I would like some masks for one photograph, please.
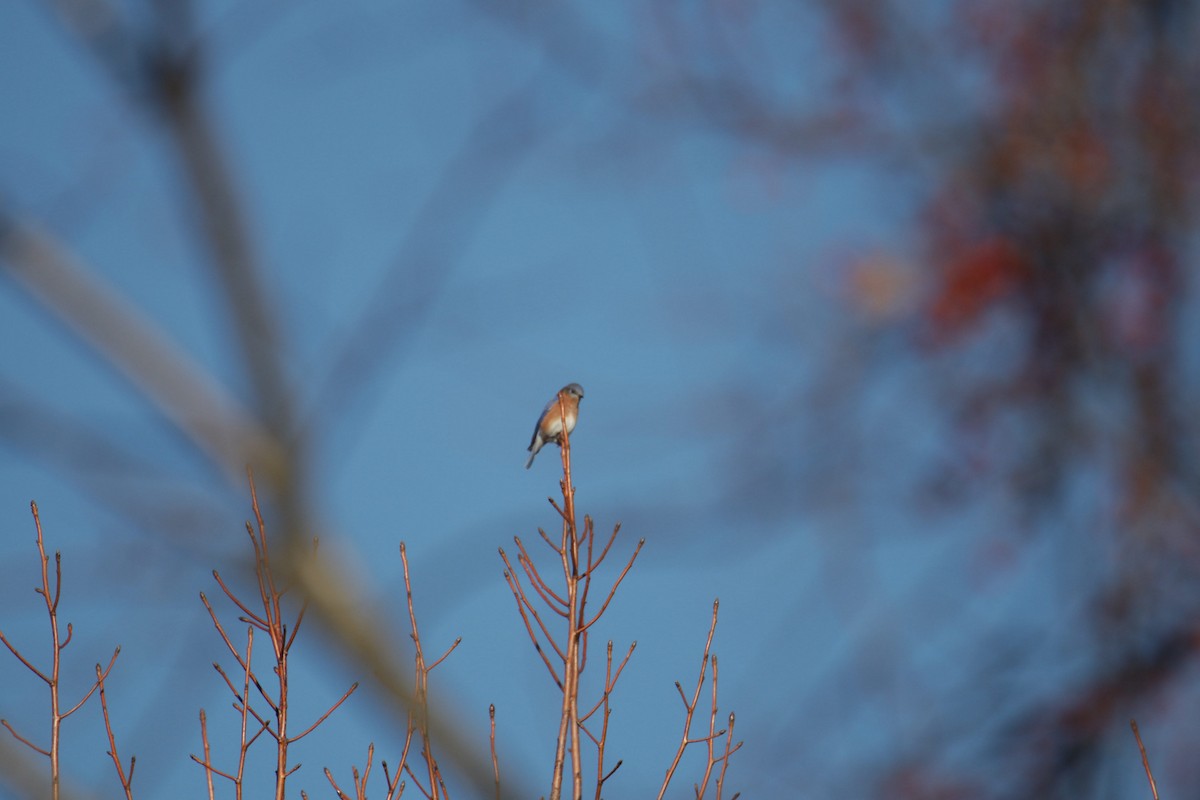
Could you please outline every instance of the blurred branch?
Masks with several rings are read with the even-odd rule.
[[[1083,754],[1095,751],[1121,709],[1165,686],[1173,677],[1193,663],[1198,643],[1195,626],[1189,623],[1171,631],[1149,645],[1127,655],[1124,661],[1080,685],[1074,694],[1067,694],[1060,703],[1049,702],[1034,710],[1020,722],[1017,740],[1027,742],[1035,749],[1031,754],[1036,765],[1027,771],[1028,781],[1017,787],[1017,792],[1024,797],[1032,790],[1036,795],[1049,796],[1071,776],[1071,769]]]
[[[336,419],[341,426],[359,425],[366,416],[353,406],[366,402],[366,389],[385,367],[395,368],[397,352],[434,310],[437,298],[488,209],[526,159],[568,118],[563,105],[550,96],[546,86],[550,70],[542,69],[499,100],[473,124],[460,148],[448,161],[437,184],[426,197],[408,229],[392,265],[368,296],[372,299],[350,328],[350,333],[328,359],[329,366],[317,381],[303,420]],[[599,36],[585,28],[576,15],[564,7],[527,6],[517,2],[479,4],[480,9],[526,31],[537,30],[540,46],[560,69],[576,78],[595,83],[600,70]]]
[[[147,66],[158,92],[156,96],[190,183],[213,259],[212,263],[237,333],[238,351],[247,378],[252,386],[261,423],[289,448],[295,445],[289,392],[283,370],[275,310],[268,304],[260,267],[251,244],[246,216],[227,161],[200,97],[198,66],[201,55],[194,50],[184,56],[160,52]]]
[[[57,316],[59,320],[131,381],[184,435],[187,440],[204,453],[233,480],[242,474],[246,464],[271,465],[282,458],[267,432],[261,429],[258,422],[168,338],[167,334],[95,276],[98,272],[77,262],[62,244],[30,224],[15,222],[0,228],[0,258],[5,266],[4,271]]]
[[[373,382],[384,368],[394,369],[402,342],[415,340],[415,333],[436,307],[436,300],[487,211],[519,167],[562,119],[544,95],[543,76],[539,73],[498,102],[476,121],[460,149],[444,168],[440,180],[423,201],[392,264],[369,295],[370,301],[328,361],[329,367],[319,376],[304,418],[308,420],[337,419],[342,426],[359,425],[367,416],[352,406],[365,402],[365,387]]]

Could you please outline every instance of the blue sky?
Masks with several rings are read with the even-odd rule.
[[[1071,604],[1044,571],[1055,553],[1023,548],[996,583],[983,560],[1012,550],[1000,489],[952,521],[899,517],[922,467],[946,457],[945,422],[930,375],[979,368],[970,352],[921,363],[898,333],[860,313],[845,293],[845,264],[883,248],[902,258],[921,185],[873,157],[831,146],[789,157],[683,103],[670,81],[690,69],[649,10],[625,3],[569,9],[582,28],[513,24],[473,3],[238,4],[198,3],[207,65],[204,97],[234,177],[278,322],[293,399],[311,425],[313,499],[331,550],[343,554],[404,636],[398,541],[407,542],[427,652],[464,642],[432,679],[471,735],[484,736],[487,704],[497,704],[504,769],[541,788],[554,747],[556,699],[504,586],[496,548],[555,525],[556,460],[547,450],[529,472],[521,468],[533,421],[554,390],[575,380],[587,389],[573,446],[578,508],[604,529],[624,523],[615,560],[648,541],[597,637],[639,647],[615,694],[609,761],[626,760],[609,794],[644,795],[669,763],[681,720],[673,681],[693,682],[713,598],[720,597],[721,713],[735,709],[746,746],[731,768],[731,785],[749,797],[781,797],[805,779],[816,796],[856,796],[861,765],[883,763],[963,708],[956,661],[978,657],[980,631],[1033,631],[1049,665],[1075,634],[1041,628],[1038,603]],[[196,596],[243,553],[248,493],[205,462],[143,395],[13,280],[0,282],[0,389],[13,431],[0,453],[1,628],[22,642],[39,640],[28,501],[39,502],[50,546],[64,551],[66,613],[78,630],[69,654],[83,675],[117,642],[124,648],[109,690],[125,753],[137,752],[142,796],[199,796],[197,708],[233,719],[209,663],[222,655]],[[41,226],[242,403],[249,392],[176,155],[159,127],[40,3],[16,2],[0,11],[0,200],[7,215]],[[815,14],[774,9],[748,14],[718,3],[687,23],[726,28],[730,52],[713,51],[712,68],[735,64],[755,78],[780,110],[821,107],[830,47]],[[388,728],[365,691],[301,749],[297,786],[322,797],[324,765],[346,778],[372,739],[383,749]],[[312,629],[297,658],[300,717],[314,713],[358,676]],[[116,794],[92,710],[69,730],[72,781],[103,796]],[[66,417],[141,456],[147,467],[131,478],[84,450],[65,425],[33,426],[27,407]],[[330,384],[331,365],[366,318],[380,323],[348,385]],[[874,444],[843,494],[816,499],[795,482],[839,472],[865,440]],[[792,468],[769,475],[770,501],[745,490],[760,448],[792,453]],[[853,445],[835,428],[810,441],[794,419],[812,412],[853,427]],[[1,712],[37,725],[37,704],[18,689],[0,695]],[[0,658],[0,686],[34,686],[18,664]],[[765,43],[754,59],[729,58],[741,41]],[[699,774],[693,762],[674,787],[681,797]],[[965,755],[948,749],[930,758],[950,766]],[[986,345],[990,365],[1001,363],[1005,347]],[[1141,768],[1125,757],[1121,776]]]

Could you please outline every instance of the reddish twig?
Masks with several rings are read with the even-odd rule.
[[[62,588],[62,558],[59,550],[54,553],[55,567],[53,590],[50,581],[49,564],[37,502],[31,502],[30,506],[35,525],[36,535],[35,541],[40,563],[41,585],[33,590],[43,598],[49,623],[51,638],[51,666],[48,674],[39,669],[0,631],[0,642],[28,669],[48,687],[51,707],[50,742],[49,747],[41,747],[20,733],[6,720],[0,719],[0,723],[12,736],[35,752],[50,759],[51,797],[55,800],[60,796],[61,775],[60,760],[61,728],[63,722],[85,704],[96,691],[102,688],[103,681],[111,671],[120,652],[120,647],[116,648],[106,668],[96,665],[97,679],[77,702],[66,711],[62,711],[60,678],[63,652],[73,638],[73,626],[68,622],[65,637],[60,634],[58,611]],[[105,720],[108,725],[107,711],[105,707]],[[112,733],[109,727],[110,742]]]
[[[209,741],[207,734],[207,723],[205,710],[201,709],[199,715],[202,738],[203,751],[204,755],[203,761],[199,761],[193,754],[192,759],[197,761],[205,768],[206,784],[209,800],[215,800],[213,776],[215,771],[212,766],[211,757],[211,751]]]
[[[721,767],[716,782],[716,800],[721,800],[724,789],[725,780],[730,758],[732,754],[741,748],[742,742],[733,745],[733,736],[735,720],[735,715],[731,712],[728,719],[728,725],[725,737],[725,749],[723,754],[720,758]],[[736,800],[740,793],[735,793],[732,800]]]
[[[416,703],[414,713],[409,714],[409,728],[415,727],[422,740],[422,757],[425,762],[429,783],[428,792],[421,787],[415,776],[409,771],[418,787],[432,800],[437,797],[438,787],[438,769],[429,738],[427,722],[428,716],[428,670],[425,662],[416,619],[405,543],[401,542],[400,550],[412,639],[414,643],[415,657]]]
[[[207,733],[207,720],[205,711],[201,708],[200,715],[200,721],[204,756],[203,760],[193,754],[191,759],[202,766],[206,770],[208,792],[210,800],[215,797],[212,778],[214,774],[229,780],[237,786],[240,782],[238,778],[217,768],[212,764],[210,743]],[[236,795],[241,798],[240,789]]]
[[[495,794],[496,800],[501,800],[501,784],[496,745],[495,704],[489,704],[489,742],[491,758],[493,767]]]
[[[401,772],[407,772],[419,790],[430,800],[449,799],[449,794],[433,750],[432,739],[430,733],[430,718],[428,692],[428,674],[446,659],[462,641],[460,637],[437,659],[431,663],[426,663],[416,616],[406,546],[402,541],[400,547],[407,606],[414,649],[415,667],[415,702],[409,715],[404,756],[396,771],[397,782]],[[420,737],[422,758],[425,762],[428,787],[424,786],[408,764],[407,756],[414,733]]]
[[[358,682],[354,682],[344,694],[333,704],[314,722],[310,726],[300,733],[294,736],[290,737],[289,741],[293,743],[300,740],[309,734],[319,726],[335,711],[342,705],[359,686]]]
[[[715,747],[715,739],[725,731],[718,733],[716,729],[716,719],[718,711],[717,701],[718,689],[718,661],[714,654],[711,658],[712,673],[711,684],[711,706],[709,730],[706,743],[708,757],[705,770],[701,780],[695,787],[695,797],[701,798],[706,790],[714,768],[717,761],[714,757]]]
[[[100,665],[95,664],[96,682],[99,688],[99,700],[101,707],[104,724],[110,748],[108,754],[113,761],[124,793],[127,800],[132,800],[132,783],[136,760],[136,755],[130,758],[128,775],[125,772],[118,751],[115,736],[112,727],[108,708],[104,681],[107,676],[107,671],[102,669]],[[108,666],[111,670],[112,663]]]
[[[515,575],[504,549],[500,548],[499,553],[507,568],[504,573],[505,580],[513,594],[516,601],[519,613],[526,627],[527,633],[536,650],[543,661],[556,685],[561,689],[562,681],[542,646],[530,620],[530,615],[534,618],[546,639],[559,656],[561,660],[565,662],[565,654],[560,651],[542,620],[530,603]]]
[[[413,728],[409,726],[407,732],[398,767],[393,775],[389,773],[387,762],[381,761],[388,790],[387,800],[393,800],[402,794],[406,785],[401,779],[402,775],[405,770],[413,738]]]
[[[1147,776],[1154,800],[1159,800],[1156,783],[1149,764],[1147,753],[1142,741],[1136,720],[1131,720],[1130,724],[1140,752],[1143,765]]]
[[[583,627],[585,629],[589,628],[598,621],[614,597],[617,590],[632,567],[637,557],[645,543],[645,539],[640,539],[632,555],[624,568],[615,580],[608,594],[602,604],[600,608],[595,614]],[[588,577],[590,578],[591,571],[589,568]]]
[[[267,527],[261,510],[252,472],[247,470],[254,524],[247,522],[246,531],[253,551],[255,583],[258,595],[255,609],[240,598],[215,569],[213,576],[221,590],[240,613],[239,620],[247,624],[247,639],[244,655],[233,643],[207,597],[201,592],[201,599],[221,639],[242,670],[244,679],[239,690],[218,663],[213,665],[235,697],[234,706],[240,717],[240,739],[237,771],[232,775],[215,769],[210,758],[205,717],[202,716],[202,738],[206,749],[203,760],[193,755],[192,759],[206,768],[211,789],[211,774],[221,775],[234,783],[236,796],[241,797],[244,771],[248,750],[265,731],[275,740],[275,799],[283,800],[287,779],[300,765],[288,766],[289,746],[312,733],[357,690],[358,683],[352,684],[348,690],[310,725],[295,736],[289,733],[289,656],[308,604],[302,601],[290,628],[283,620],[283,599],[289,588],[279,584],[271,564]],[[270,643],[274,663],[271,671],[276,680],[273,694],[260,682],[252,667],[255,630],[265,633]],[[251,685],[270,710],[270,714],[261,714],[251,705]],[[251,735],[249,719],[254,719],[259,728]]]
[[[561,556],[561,548],[553,542],[545,531],[545,530],[539,527],[537,529],[540,536],[551,549],[557,554]]]
[[[543,580],[533,564],[532,559],[524,547],[518,536],[513,538],[519,549],[519,562],[543,602],[561,616],[566,617],[568,604],[566,599],[560,596]],[[555,552],[561,556],[561,551],[555,547]]]
[[[352,783],[355,791],[354,800],[366,800],[366,788],[372,766],[374,750],[374,743],[368,745],[368,752],[365,766],[361,776],[357,767],[352,765],[351,769],[352,775]],[[335,792],[339,800],[350,800],[349,796],[344,793],[336,782],[330,769],[325,768],[324,773]]]
[[[690,702],[685,694],[679,681],[675,684],[685,708],[685,718],[680,743],[671,764],[667,770],[657,800],[662,800],[688,745],[704,742],[708,742],[709,752],[709,760],[704,779],[706,784],[711,772],[713,764],[713,740],[727,732],[714,730],[717,707],[716,698],[716,658],[710,656],[712,643],[718,619],[719,600],[714,600],[712,618],[703,653],[698,680]],[[714,667],[714,677],[712,689],[712,713],[710,719],[710,729],[708,735],[698,738],[690,738],[690,729],[703,687],[707,670],[711,659]],[[699,798],[701,789],[697,786],[697,797]]]
[[[248,623],[246,651],[244,658],[234,649],[237,658],[243,669],[243,686],[239,692],[226,673],[214,662],[213,667],[222,677],[235,698],[234,707],[240,717],[238,757],[237,770],[232,774],[216,768],[211,761],[211,749],[207,731],[207,720],[205,710],[200,711],[201,732],[204,755],[203,761],[192,753],[191,758],[205,769],[210,800],[214,797],[212,775],[217,775],[230,781],[234,785],[235,796],[240,800],[243,793],[245,765],[249,749],[265,729],[269,731],[269,723],[252,710],[249,701],[251,684],[257,684],[252,675],[250,667],[253,655],[254,626]],[[248,735],[249,719],[252,715],[260,726],[253,736]],[[222,629],[222,637],[230,644]]]
[[[613,768],[606,773],[604,769],[604,760],[608,726],[611,714],[610,699],[613,688],[621,673],[631,657],[636,646],[636,642],[631,645],[621,663],[614,673],[613,666],[613,644],[611,640],[607,643],[605,686],[600,700],[581,720],[581,725],[594,714],[597,709],[603,707],[600,737],[591,736],[597,748],[595,800],[601,800],[602,789],[604,784],[621,766],[623,762],[619,760]]]

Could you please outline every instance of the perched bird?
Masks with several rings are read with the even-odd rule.
[[[563,417],[565,415],[566,431],[569,435],[575,428],[578,416],[579,401],[584,397],[584,389],[577,383],[571,383],[561,389],[545,407],[536,424],[531,442],[528,448],[530,455],[525,468],[530,469],[536,455],[545,444],[550,442],[561,443],[563,424]],[[563,411],[558,410],[561,404]]]

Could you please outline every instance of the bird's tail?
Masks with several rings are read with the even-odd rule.
[[[525,467],[527,470],[531,468],[533,462],[536,455],[538,451],[530,449],[531,451]]]

